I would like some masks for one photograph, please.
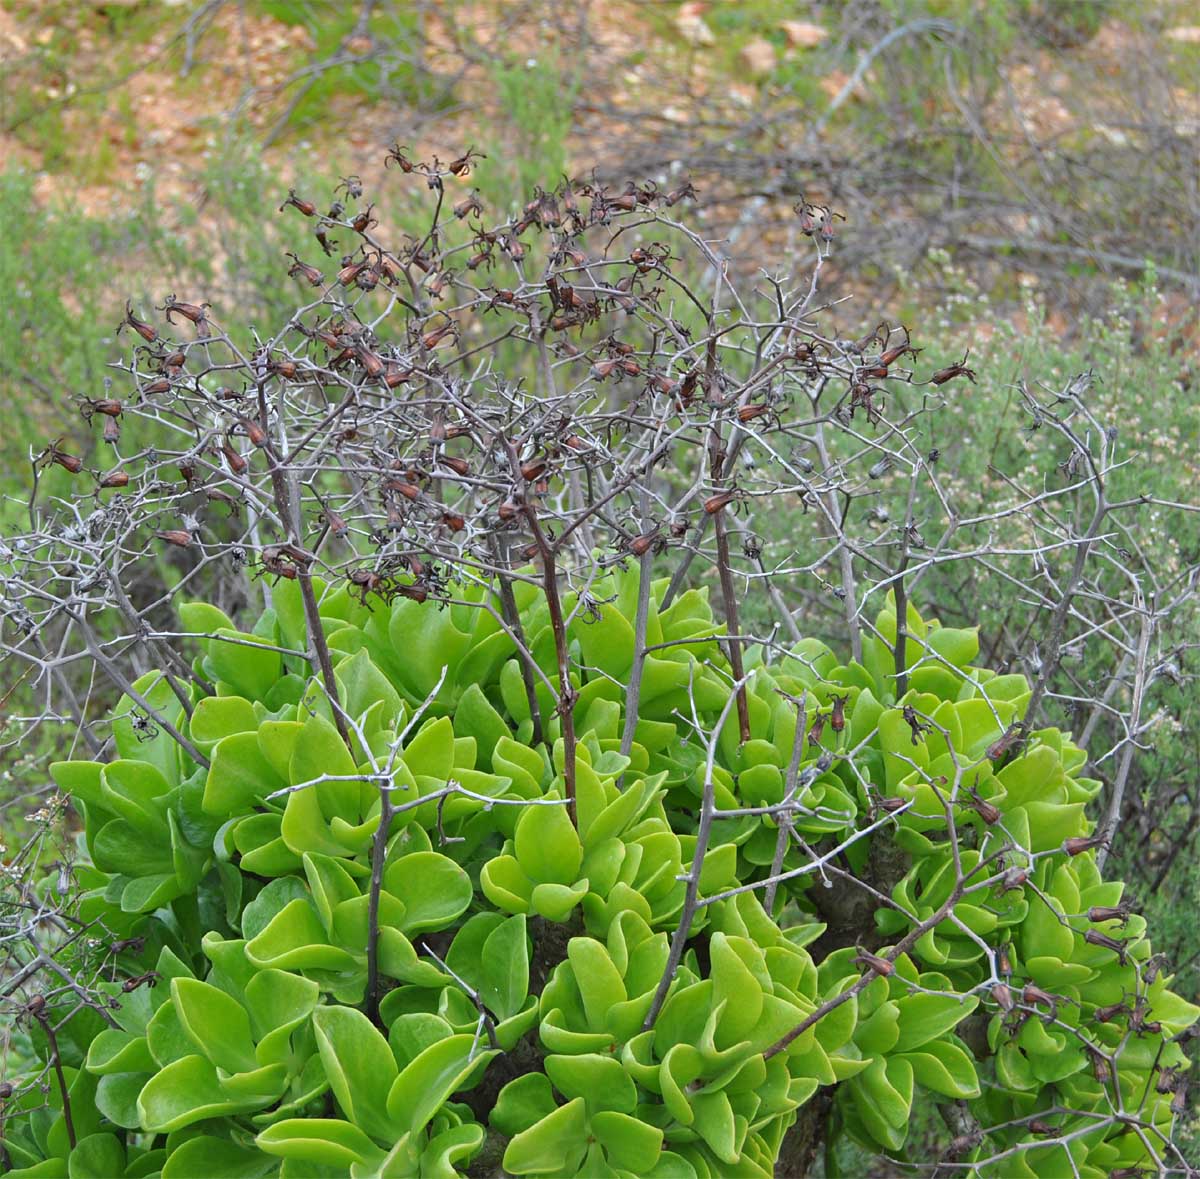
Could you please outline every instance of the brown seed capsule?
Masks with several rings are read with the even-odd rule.
[[[703,503],[703,508],[706,514],[713,515],[719,512],[736,498],[736,491],[729,490],[709,496]]]
[[[769,407],[763,404],[741,406],[737,409],[737,417],[740,423],[745,423],[764,416],[769,412]]]
[[[1054,1136],[1057,1132],[1056,1128],[1041,1119],[1033,1119],[1028,1124],[1029,1131],[1040,1136]]]
[[[1093,906],[1089,908],[1087,914],[1089,921],[1098,923],[1110,920],[1120,920],[1124,925],[1128,920],[1130,913],[1128,905],[1123,903],[1117,906]]]
[[[628,544],[628,549],[634,556],[641,557],[647,553],[659,542],[660,533],[656,530],[633,537]]]
[[[244,473],[248,466],[248,461],[226,441],[221,444],[221,450],[231,471],[237,475]]]
[[[285,360],[273,361],[268,366],[271,372],[286,379],[292,379],[296,377],[298,371],[298,367],[295,361],[286,358]]]
[[[618,361],[614,359],[604,359],[596,362],[590,371],[590,376],[596,380],[603,380],[608,378],[618,367]]]
[[[1022,990],[1022,1000],[1029,1005],[1039,1005],[1046,1006],[1052,1014],[1056,1012],[1058,999],[1034,984],[1028,982]]]
[[[413,368],[403,368],[399,365],[394,363],[388,363],[383,379],[388,388],[394,388],[410,380],[413,373]]]
[[[103,440],[110,443],[116,443],[120,437],[120,425],[119,420],[113,417],[105,417],[103,424],[103,430],[102,432]]]
[[[1073,857],[1102,846],[1106,843],[1104,836],[1093,836],[1091,837],[1074,837],[1066,839],[1062,846],[1062,850]]]
[[[1003,1011],[1007,1012],[1012,1010],[1014,1006],[1014,1002],[1011,991],[1008,985],[1004,983],[999,983],[992,987],[991,993],[992,997]]]
[[[515,519],[519,515],[519,510],[515,504],[505,502],[498,506],[497,513],[502,521],[509,522]]]
[[[892,797],[882,797],[879,801],[878,808],[886,813],[894,813],[899,811],[907,805],[907,800],[899,797],[890,796]]]
[[[545,459],[538,459],[536,460],[531,460],[521,465],[520,472],[523,478],[528,482],[533,482],[537,480],[546,472],[548,465]]]
[[[178,313],[191,322],[198,325],[206,320],[206,310],[209,304],[197,305],[177,301],[173,294],[167,298],[162,309],[165,313],[169,323],[173,323],[172,313]]]
[[[441,464],[460,476],[466,476],[470,470],[470,466],[464,459],[454,456],[446,456],[442,455],[439,460]]]
[[[1023,722],[1016,722],[1008,727],[1004,734],[995,742],[988,747],[985,756],[992,761],[999,761],[1011,752],[1020,747],[1023,740],[1025,728]]]
[[[290,189],[287,198],[279,208],[280,213],[288,206],[297,208],[305,217],[313,217],[316,213],[316,205],[310,201],[297,197],[295,191]]]
[[[471,215],[479,216],[482,212],[482,205],[476,192],[472,192],[469,196],[463,198],[454,204],[453,209],[455,217],[461,220]]]
[[[165,378],[158,378],[142,387],[142,394],[152,396],[168,392],[171,388],[171,382]]]
[[[290,277],[301,277],[313,286],[319,286],[323,281],[323,273],[314,266],[303,262],[293,253],[287,252],[285,256],[292,258],[294,263],[287,272]]]
[[[128,473],[122,470],[116,469],[102,476],[99,480],[99,486],[102,488],[118,488],[127,486],[130,480]]]
[[[5,1081],[0,1083],[0,1101],[5,1100],[11,1097],[14,1090],[12,1084],[9,1082]]]
[[[965,376],[973,383],[976,379],[976,373],[965,365],[968,353],[964,355],[963,361],[935,372],[930,378],[930,383],[937,387],[959,376]]]
[[[422,344],[427,349],[433,349],[445,340],[452,340],[455,328],[455,324],[451,322],[422,336]]]
[[[348,286],[355,282],[358,277],[368,266],[369,262],[365,259],[358,262],[345,265],[337,272],[337,280],[341,286]]]
[[[830,725],[834,732],[843,732],[845,725],[845,706],[849,698],[848,696],[831,695],[831,704]]]
[[[161,539],[172,545],[179,547],[187,547],[191,545],[193,539],[190,532],[182,529],[159,531],[156,535]]]
[[[255,447],[261,448],[266,446],[268,442],[267,434],[259,424],[251,419],[240,418],[239,422],[246,435]]]
[[[980,797],[976,789],[972,788],[970,795],[970,805],[980,816],[986,824],[993,825],[1001,819],[1001,813],[995,805]]]
[[[808,745],[813,746],[818,745],[822,736],[825,723],[827,718],[825,714],[818,714],[815,718],[807,734],[807,741]]]
[[[1123,965],[1125,961],[1126,942],[1121,940],[1110,937],[1096,930],[1088,929],[1084,934],[1084,940],[1090,944],[1107,948],[1117,954]]]
[[[1099,1084],[1107,1084],[1111,1079],[1111,1070],[1107,1059],[1099,1053],[1094,1051],[1089,1053],[1092,1067],[1093,1075]]]
[[[371,213],[374,207],[372,202],[366,209],[359,212],[352,221],[351,225],[354,231],[361,234],[366,232],[376,221],[372,218]]]
[[[72,474],[77,474],[83,469],[83,462],[79,457],[54,448],[50,455],[51,461]]]
[[[128,326],[134,330],[146,341],[152,343],[158,338],[157,329],[147,322],[140,319],[134,315],[132,311],[131,302],[127,301],[126,306],[126,318],[118,328],[118,332],[121,327]]]
[[[189,461],[181,461],[178,465],[178,469],[181,477],[186,484],[190,485],[194,479],[195,475],[195,464]]]
[[[97,413],[114,418],[120,416],[123,410],[122,404],[119,400],[111,399],[102,399],[86,402],[81,411],[84,417],[90,419],[93,414]]]
[[[447,511],[442,514],[442,523],[452,532],[457,532],[462,531],[465,527],[465,521],[463,517],[456,513]]]
[[[374,379],[384,375],[386,366],[379,356],[364,345],[359,345],[355,350],[355,354],[367,375]]]
[[[878,975],[888,977],[894,973],[895,968],[892,962],[860,949],[858,954],[851,961],[862,964]]]
[[[450,440],[470,436],[471,428],[467,425],[459,423],[457,424],[448,424],[446,428],[445,439]]]

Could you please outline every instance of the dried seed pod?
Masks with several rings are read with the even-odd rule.
[[[191,533],[189,531],[181,529],[168,530],[160,531],[156,533],[159,538],[174,546],[186,548],[192,544],[193,540]]]
[[[102,438],[106,442],[115,444],[119,440],[121,427],[118,419],[114,417],[106,417],[103,423]]]
[[[819,745],[827,718],[824,713],[818,713],[814,719],[807,735],[807,744],[811,746]]]
[[[100,477],[98,481],[99,486],[106,489],[113,488],[119,488],[127,486],[130,482],[130,478],[127,472],[119,469],[115,469]]]
[[[736,499],[736,491],[728,490],[708,497],[703,503],[703,508],[706,514],[714,515]]]
[[[992,761],[999,761],[1021,747],[1026,727],[1022,721],[1011,724],[1002,736],[988,747],[985,756]]]
[[[452,532],[457,532],[462,531],[465,527],[465,520],[463,516],[454,512],[447,511],[443,513],[441,518],[444,525]]]
[[[280,213],[288,206],[297,208],[305,217],[313,217],[316,213],[316,205],[312,202],[297,196],[294,189],[289,189],[288,196],[279,208]]]
[[[1014,1001],[1010,987],[1004,983],[998,983],[992,987],[991,992],[992,997],[1003,1011],[1007,1012],[1013,1010],[1014,1005]]]
[[[220,448],[232,473],[239,475],[243,474],[248,466],[248,460],[239,453],[226,439],[222,444]]]
[[[454,204],[453,208],[454,216],[460,220],[472,215],[480,216],[483,210],[477,190]]]
[[[1119,939],[1115,939],[1096,930],[1088,929],[1084,934],[1084,940],[1090,944],[1106,948],[1117,954],[1120,961],[1124,965],[1127,942]]]
[[[498,506],[497,513],[500,519],[505,522],[510,522],[518,517],[519,511],[518,507],[510,502],[506,502]]]
[[[1074,837],[1066,839],[1062,845],[1062,850],[1067,854],[1073,857],[1105,845],[1106,839],[1102,836],[1093,836],[1089,837]]]
[[[470,470],[470,466],[464,459],[454,456],[446,456],[444,455],[439,458],[441,464],[460,476],[465,476],[469,474]]]
[[[962,361],[937,371],[928,379],[932,385],[939,386],[959,376],[966,376],[973,384],[976,379],[976,373],[965,365],[969,351],[964,356]]]
[[[388,388],[394,388],[410,380],[414,371],[411,367],[403,369],[399,364],[389,363],[384,374],[384,382]]]
[[[528,482],[533,482],[537,480],[546,472],[548,465],[545,459],[538,459],[524,462],[519,469],[523,479]]]
[[[831,704],[830,724],[833,731],[839,733],[843,731],[845,726],[845,706],[849,698],[848,696],[831,695]]]
[[[155,379],[142,387],[141,391],[143,395],[152,396],[162,394],[171,390],[171,381],[164,377]]]
[[[737,418],[740,423],[746,423],[764,416],[770,412],[769,406],[762,404],[753,404],[739,407],[737,411]]]
[[[146,342],[153,343],[158,337],[158,331],[150,324],[134,315],[132,311],[131,302],[127,300],[126,307],[126,317],[118,327],[118,332],[125,326],[129,326],[139,334]]]
[[[290,277],[301,277],[313,286],[320,286],[324,279],[323,273],[314,266],[303,262],[293,253],[287,252],[285,256],[292,258],[294,264],[289,268],[288,273]]]
[[[877,975],[888,977],[894,973],[895,967],[892,962],[860,949],[852,961],[864,965]]]

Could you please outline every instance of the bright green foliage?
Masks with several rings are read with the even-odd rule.
[[[732,691],[706,594],[692,589],[650,617],[635,742],[620,752],[637,602],[636,573],[611,573],[590,587],[597,608],[579,611],[570,630],[578,684],[577,828],[564,807],[563,743],[550,689],[537,677],[543,741],[536,744],[517,646],[499,622],[500,602],[481,586],[455,590],[468,605],[358,603],[345,589],[316,585],[344,706],[354,720],[351,752],[299,654],[308,648],[297,585],[283,580],[251,636],[207,604],[183,608],[186,629],[208,634],[196,667],[216,690],[186,710],[153,674],[136,687],[212,764],[197,766],[161,725],[149,733],[117,720],[115,761],[58,763],[53,773],[84,815],[89,893],[81,914],[145,945],[121,954],[121,979],[155,969],[155,987],[110,985],[115,1028],[85,1011],[60,1045],[75,1116],[72,1150],[56,1090],[32,1118],[8,1117],[5,1145],[19,1175],[454,1177],[477,1160],[517,1176],[769,1176],[796,1113],[821,1087],[836,1086],[836,1126],[870,1151],[903,1152],[915,1108],[962,1099],[990,1135],[964,1161],[1007,1152],[984,1176],[1102,1175],[1141,1164],[1173,1118],[1153,1070],[1186,1065],[1175,1036],[1200,1015],[1149,971],[1143,920],[1090,922],[1088,907],[1116,905],[1123,886],[1100,879],[1092,850],[1069,856],[1063,841],[1089,832],[1085,810],[1100,784],[1080,776],[1085,755],[1059,730],[1038,730],[1007,763],[987,750],[1023,712],[1030,692],[1023,678],[972,667],[977,635],[908,617],[908,694],[895,700],[895,614],[885,608],[858,664],[809,639],[769,666],[752,654],[747,742],[729,709],[710,772],[717,811],[777,805],[786,794],[801,697],[810,721],[845,696],[845,724],[809,734],[797,764],[803,772],[825,751],[843,754],[799,791],[794,831],[812,847],[842,844],[856,872],[878,851],[899,857],[892,899],[874,915],[883,955],[917,925],[929,925],[887,973],[866,971],[854,945],[818,951],[826,928],[813,901],[823,877],[793,840],[769,914],[757,889],[701,904],[661,1009],[650,1019],[681,914],[707,776],[705,744]],[[699,883],[702,901],[769,876],[779,834],[770,816],[718,814]],[[395,808],[378,895],[379,1019],[369,1019],[371,867],[384,782]],[[550,682],[557,671],[548,610],[532,582],[514,586],[529,651]],[[1143,1029],[1095,1011],[1141,994]],[[1040,1110],[1070,1146],[1044,1142],[1027,1124]],[[1054,996],[1053,1007],[1019,1002],[1026,983]],[[1109,1117],[1118,1099],[1142,1119],[1136,1130]],[[878,819],[886,796],[894,818],[869,837],[851,837]],[[1090,929],[1126,939],[1122,952],[1083,938]],[[799,1034],[786,1038],[823,1005],[852,991]],[[1005,981],[1018,1006],[1007,1014],[996,985]],[[1103,1075],[1085,1041],[1112,1061]]]

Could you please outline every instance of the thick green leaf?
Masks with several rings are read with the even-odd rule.
[[[391,1085],[386,1104],[388,1114],[400,1128],[400,1132],[416,1133],[424,1128],[442,1106],[481,1065],[496,1055],[495,1051],[480,1051],[475,1035],[458,1035],[430,1046],[409,1063]]]
[[[544,1175],[563,1176],[572,1174],[586,1151],[584,1136],[586,1121],[585,1105],[582,1098],[576,1098],[513,1137],[506,1148],[502,1162],[505,1171],[514,1175]]]
[[[340,1107],[347,1118],[379,1141],[391,1142],[404,1129],[390,1116],[386,1095],[397,1075],[396,1062],[388,1043],[362,1012],[343,1006],[319,1007],[313,1014],[312,1022],[325,1072]]]

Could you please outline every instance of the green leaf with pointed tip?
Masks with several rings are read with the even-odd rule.
[[[385,1154],[361,1129],[345,1121],[329,1118],[293,1118],[278,1122],[261,1132],[255,1140],[260,1149],[274,1155],[299,1162],[339,1168],[345,1175],[351,1166],[380,1163]],[[301,1175],[306,1172],[299,1168],[294,1174]]]
[[[362,717],[378,702],[383,701],[383,708],[378,723],[386,727],[394,721],[403,707],[402,699],[391,683],[373,662],[366,649],[362,648],[350,656],[339,661],[335,669],[337,678],[342,687],[342,703],[348,714],[355,719]]]
[[[483,975],[478,989],[485,1004],[501,1022],[514,1016],[524,1007],[529,987],[529,960],[525,916],[518,914],[505,920],[489,934],[483,945],[480,962]]]
[[[587,1122],[583,1098],[576,1098],[513,1137],[506,1148],[502,1161],[504,1171],[514,1175],[539,1175],[565,1176],[573,1173],[586,1152],[585,1129]]]
[[[564,923],[587,894],[589,885],[585,878],[571,886],[566,885],[546,883],[535,885],[531,893],[529,909],[553,922]]]
[[[390,1114],[386,1094],[398,1072],[394,1056],[386,1040],[362,1012],[344,1006],[321,1006],[312,1014],[312,1022],[324,1070],[339,1106],[347,1118],[374,1138],[391,1142],[403,1130]]]
[[[568,885],[575,881],[583,856],[582,846],[564,806],[529,806],[516,823],[514,843],[516,858],[524,873],[535,883],[552,883]]]
[[[126,1151],[121,1141],[113,1133],[97,1133],[81,1138],[71,1151],[67,1161],[67,1173],[70,1179],[107,1179],[125,1174],[126,1165]]]
[[[670,1172],[657,1170],[664,1137],[662,1130],[639,1119],[618,1111],[600,1111],[590,1118],[590,1130],[604,1147],[610,1163],[614,1166],[639,1176],[660,1175],[667,1176]]]
[[[386,1107],[389,1115],[402,1130],[415,1134],[423,1129],[443,1105],[474,1074],[478,1075],[484,1065],[498,1053],[492,1050],[480,1051],[477,1038],[473,1035],[459,1035],[450,1037],[430,1046],[409,1063],[391,1085],[387,1096]]]
[[[231,1073],[251,1071],[258,1067],[246,1008],[225,992],[205,982],[193,979],[178,978],[171,980],[171,995],[184,1030],[199,1050],[217,1067]]]
[[[475,892],[467,873],[452,860],[436,852],[416,852],[399,858],[384,870],[384,889],[400,900],[406,906],[402,929],[407,935],[446,928],[468,908]]]
[[[940,1039],[925,1044],[916,1052],[904,1054],[903,1058],[912,1068],[915,1081],[930,1091],[958,1100],[978,1097],[980,1093],[978,1077],[971,1057],[962,1047],[948,1040]]]
[[[511,730],[501,715],[493,706],[477,683],[470,683],[459,699],[455,709],[453,723],[455,735],[473,737],[477,743],[477,763],[480,768],[490,771],[494,769],[492,758],[493,752],[503,738],[511,738]]]
[[[606,1017],[609,1010],[628,999],[624,983],[606,947],[593,938],[575,937],[568,942],[567,953],[576,986],[580,993],[589,1030],[599,1031],[606,1026]]]
[[[261,1179],[277,1168],[278,1164],[272,1156],[229,1140],[208,1135],[199,1135],[185,1141],[173,1149],[162,1167],[161,1179],[193,1179],[201,1174],[208,1179]]]
[[[240,696],[208,696],[197,702],[189,722],[189,733],[195,745],[206,753],[223,738],[235,734],[253,731],[257,728],[258,720],[251,702]]]
[[[264,699],[282,674],[282,658],[278,651],[271,649],[255,637],[230,628],[222,627],[215,631],[208,647],[207,664],[217,678],[235,688],[239,694],[252,701]]]
[[[518,1077],[506,1084],[501,1090],[489,1116],[489,1124],[500,1133],[510,1138],[534,1125],[557,1108],[549,1079],[542,1072],[531,1072]]]
[[[265,928],[245,945],[247,957],[257,966],[290,970],[307,969],[347,970],[355,968],[356,962],[350,953],[328,943],[328,935],[321,924],[310,900],[305,896],[291,901],[276,914]]]
[[[978,996],[970,995],[959,998],[948,995],[914,994],[895,1000],[899,1013],[899,1037],[892,1050],[897,1053],[909,1052],[939,1037],[954,1027],[973,1011],[978,1004]]]
[[[234,733],[218,741],[212,753],[211,765],[207,775],[202,807],[207,814],[228,817],[249,809],[273,791],[287,784],[275,772],[269,761],[262,755],[258,731]]]
[[[279,1094],[266,1093],[232,1098],[227,1094],[212,1063],[202,1055],[191,1055],[172,1062],[148,1080],[137,1099],[137,1107],[142,1128],[154,1133],[166,1133],[205,1119],[255,1110],[276,1100]]]
[[[634,1084],[615,1057],[608,1054],[593,1053],[568,1055],[548,1055],[543,1062],[546,1073],[557,1090],[568,1100],[581,1096],[585,1101],[590,1115],[601,1110],[614,1110],[632,1114],[637,1102],[637,1092]]]

